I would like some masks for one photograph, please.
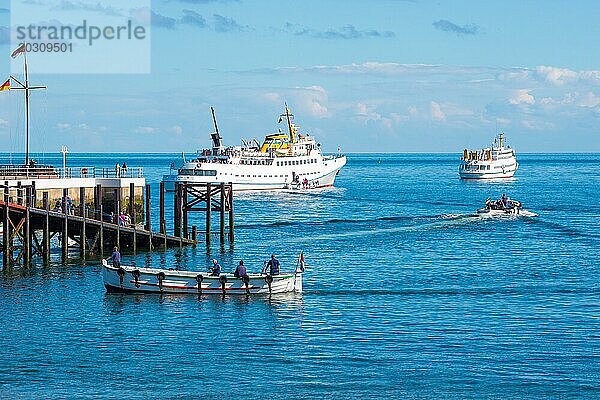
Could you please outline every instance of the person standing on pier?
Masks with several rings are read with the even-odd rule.
[[[110,258],[110,259],[112,262],[113,267],[118,268],[120,267],[121,259],[121,255],[119,251],[117,246],[114,247],[111,257]]]
[[[120,173],[121,167],[119,163],[118,162],[115,166],[115,171],[117,179],[118,178],[120,177]]]

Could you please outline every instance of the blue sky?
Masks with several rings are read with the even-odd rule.
[[[600,3],[592,1],[562,2],[511,1],[497,2],[457,1],[450,2],[385,0],[359,1],[170,0],[152,2],[151,74],[36,74],[36,54],[30,54],[32,82],[48,85],[46,92],[33,94],[32,150],[52,152],[67,144],[74,152],[103,151],[191,151],[208,146],[212,124],[209,107],[214,105],[226,144],[238,144],[241,138],[259,138],[278,129],[277,119],[285,101],[291,106],[302,129],[316,135],[326,150],[335,151],[339,145],[346,152],[459,152],[465,147],[479,147],[490,142],[498,131],[504,131],[515,148],[523,152],[600,151],[600,54],[595,50],[600,31]],[[23,150],[23,107],[18,92],[0,95],[0,151]],[[0,51],[7,55],[3,69],[8,72],[8,57],[12,50],[6,30],[0,30]],[[10,2],[0,0],[0,23],[10,26]],[[61,3],[88,13],[83,1],[66,0]],[[48,2],[36,0],[41,10]]]

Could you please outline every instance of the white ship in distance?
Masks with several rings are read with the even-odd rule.
[[[242,146],[224,147],[219,132],[213,108],[211,108],[215,130],[211,135],[212,148],[198,151],[192,160],[183,160],[179,166],[172,165],[170,174],[163,177],[166,190],[173,191],[177,182],[200,183],[231,183],[236,191],[247,190],[310,189],[333,186],[337,174],[346,163],[346,156],[339,153],[326,156],[322,154],[319,143],[317,143],[314,136],[299,133],[294,123],[294,117],[286,103],[285,113],[280,116],[279,122],[286,121],[288,133],[279,132],[267,135],[261,145],[254,139],[251,144],[242,140]]]
[[[462,179],[492,179],[509,178],[513,177],[519,165],[516,159],[516,152],[510,146],[504,147],[505,143],[504,135],[500,133],[492,146],[483,149],[479,151],[472,151],[464,149],[459,168],[459,174]]]

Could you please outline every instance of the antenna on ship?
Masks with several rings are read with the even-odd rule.
[[[29,90],[46,89],[46,86],[30,86],[28,76],[28,67],[27,58],[26,43],[22,43],[11,55],[12,58],[15,58],[22,53],[24,54],[24,78],[25,82],[24,84],[17,79],[11,75],[10,78],[16,82],[20,87],[15,87],[11,89],[16,90],[25,90],[26,123],[26,145],[25,162],[25,166],[29,166],[30,161],[29,158]]]
[[[285,114],[281,114],[279,122],[281,122],[283,117],[285,117],[287,121],[290,139],[291,143],[295,143],[296,141],[296,132],[295,127],[294,127],[292,122],[294,118],[294,115],[290,113],[290,111],[286,101],[285,106]]]
[[[221,140],[222,138],[219,133],[217,122],[214,109],[215,108],[211,107],[211,110],[215,131],[216,132],[211,134],[211,138],[213,143],[213,155],[219,155],[222,149],[222,144]]]

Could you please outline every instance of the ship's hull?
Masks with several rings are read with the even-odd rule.
[[[272,294],[292,292],[302,293],[302,272],[297,272],[278,275],[254,274],[248,274],[247,285],[242,278],[237,278],[230,274],[223,274],[216,276],[194,272],[144,268],[137,268],[130,266],[114,267],[103,260],[102,274],[105,288],[110,293],[163,293],[196,294]]]
[[[459,175],[461,179],[470,180],[501,179],[512,178],[519,167],[516,161],[510,165],[505,166],[501,165],[500,166],[490,163],[481,162],[478,164],[471,164],[463,163],[459,169]],[[481,169],[481,166],[485,166],[487,169]],[[478,167],[476,169],[472,167]],[[487,168],[489,166],[489,171]]]
[[[213,184],[226,183],[231,183],[234,191],[280,190],[290,188],[293,184],[294,176],[298,177],[299,187],[308,189],[330,187],[334,185],[336,177],[340,170],[346,163],[346,156],[326,160],[322,165],[310,165],[290,167],[263,166],[259,165],[250,167],[231,164],[216,164],[214,167],[217,172],[215,176],[177,175],[164,175],[163,179],[166,191],[174,191],[176,183],[209,183]],[[308,181],[308,185],[302,185],[304,178]]]

